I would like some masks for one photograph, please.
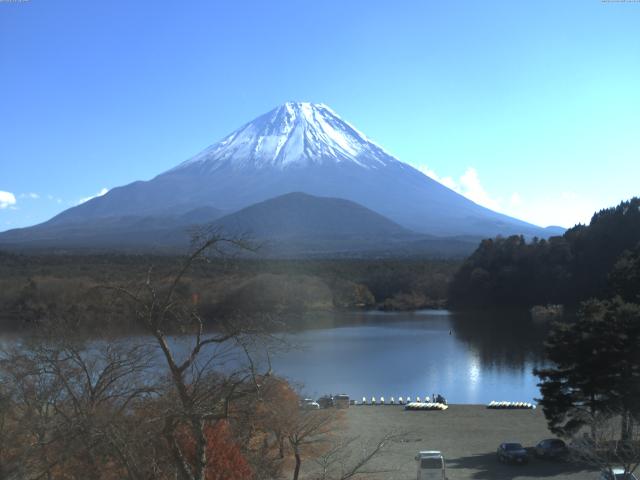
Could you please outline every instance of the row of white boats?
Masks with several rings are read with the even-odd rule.
[[[418,396],[413,401],[411,397],[391,397],[387,400],[383,396],[379,397],[372,397],[369,399],[363,396],[361,402],[352,400],[351,405],[368,405],[372,406],[379,405],[401,405],[410,410],[445,410],[449,407],[443,402],[435,402],[431,401],[429,396],[424,397],[424,401]],[[535,409],[536,405],[526,402],[498,401],[491,401],[487,406],[488,409]]]
[[[534,409],[537,407],[530,403],[522,402],[498,401],[491,401],[487,406],[487,408],[492,409]]]
[[[385,397],[381,396],[382,397],[371,397],[370,401],[366,397],[362,397],[362,402],[355,401],[351,404],[358,405],[407,405],[411,403],[430,403],[430,396],[425,396],[423,402],[420,396],[415,397],[415,401],[412,401],[411,396],[404,397],[400,397],[396,398],[392,396],[389,400],[385,400]],[[436,404],[436,401],[431,403]]]
[[[440,403],[424,402],[412,402],[405,405],[405,410],[432,410],[443,411],[448,409],[448,405]]]

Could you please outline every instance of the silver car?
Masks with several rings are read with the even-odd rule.
[[[602,471],[600,476],[600,480],[638,480],[636,476],[632,473],[625,473],[625,468],[613,468],[609,470]]]

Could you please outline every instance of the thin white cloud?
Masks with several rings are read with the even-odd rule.
[[[78,205],[79,205],[88,201],[94,198],[102,196],[108,193],[109,189],[104,187],[99,191],[99,192],[94,195],[80,199],[77,204]]]
[[[40,199],[40,195],[34,192],[29,192],[31,193],[23,193],[19,195],[19,198]]]
[[[507,215],[541,226],[561,226],[567,228],[571,227],[578,223],[588,224],[594,212],[603,206],[597,205],[591,200],[569,191],[557,193],[544,193],[534,198],[523,197],[519,192],[514,192],[506,199],[492,195],[485,189],[480,180],[480,176],[474,167],[469,167],[456,181],[451,177],[440,177],[437,173],[426,166],[421,166],[417,169],[434,180],[463,195],[478,204]]]
[[[426,166],[418,166],[417,169],[429,177],[453,190],[457,190],[457,185],[455,181],[450,177],[440,177],[437,173]]]
[[[468,167],[464,173],[456,181],[451,177],[441,177],[434,171],[425,166],[421,166],[417,168],[427,176],[473,201],[478,204],[494,210],[500,210],[500,199],[493,198],[486,190],[481,183],[477,170],[473,167]]]
[[[14,194],[10,192],[0,190],[0,209],[3,209],[14,206],[16,203],[16,198]]]
[[[460,178],[461,192],[462,194],[473,201],[478,204],[494,210],[501,210],[500,200],[492,197],[486,190],[481,183],[477,170],[470,166]]]

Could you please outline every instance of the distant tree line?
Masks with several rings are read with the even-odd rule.
[[[185,293],[196,297],[208,321],[222,316],[253,313],[289,314],[318,311],[380,308],[398,310],[440,306],[445,303],[448,285],[460,262],[452,260],[360,259],[283,260],[210,258],[208,262],[195,266],[183,280],[180,287]],[[115,254],[89,255],[23,255],[0,252],[0,328],[15,328],[40,319],[46,311],[66,309],[82,310],[85,326],[103,327],[107,313],[104,307],[103,294],[94,288],[98,285],[122,284],[145,275],[149,264],[153,264],[155,275],[167,275],[181,264],[177,256],[143,256]],[[108,324],[114,328],[131,329],[130,316],[121,315],[116,319],[110,318]]]
[[[640,282],[640,198],[634,198],[615,207],[599,211],[593,216],[589,225],[578,225],[570,229],[562,236],[527,241],[521,236],[483,240],[478,248],[463,264],[452,280],[449,291],[449,303],[458,307],[492,306],[509,307],[556,303],[575,305],[589,298],[604,298],[616,294],[628,301],[638,301]]]

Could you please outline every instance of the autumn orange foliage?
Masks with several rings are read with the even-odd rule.
[[[204,432],[207,439],[207,459],[206,480],[248,480],[253,478],[253,472],[249,464],[243,455],[239,446],[234,440],[228,421],[221,420],[206,426]],[[192,462],[194,458],[196,443],[186,428],[182,428],[178,437],[182,450]]]

